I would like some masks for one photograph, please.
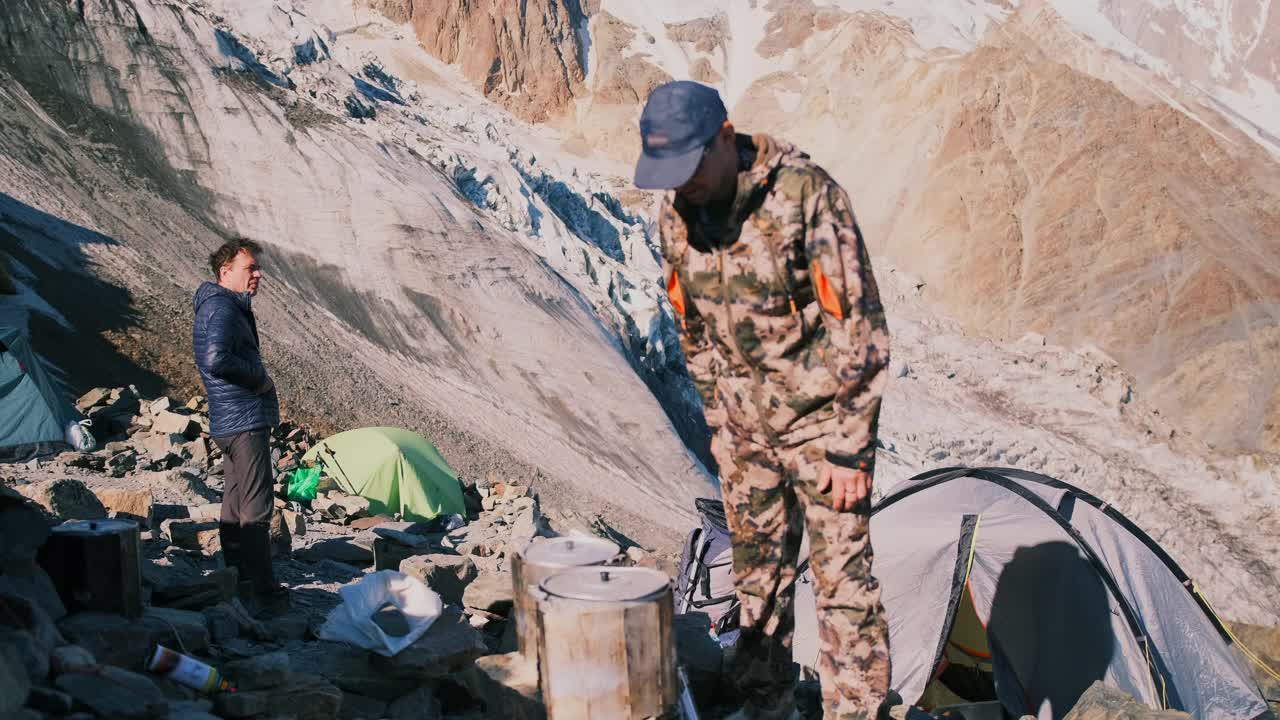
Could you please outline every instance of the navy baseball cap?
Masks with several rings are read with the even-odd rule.
[[[686,183],[696,172],[706,146],[720,130],[729,117],[717,90],[692,81],[674,81],[658,86],[650,94],[640,119],[642,152],[635,169],[635,185],[642,189],[675,189]]]

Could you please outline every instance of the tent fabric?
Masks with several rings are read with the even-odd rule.
[[[440,515],[465,514],[463,494],[456,473],[433,446],[419,435],[406,429],[387,427],[370,427],[347,431],[324,439],[304,455],[303,464],[323,463],[327,475],[333,478],[344,492],[369,499],[371,512],[378,514],[400,514],[407,521],[428,521]]]
[[[873,508],[872,527],[875,567],[889,621],[893,687],[908,704],[917,701],[930,683],[949,644],[962,592],[969,594],[974,612],[985,627],[997,696],[1012,716],[1034,715],[1043,720],[1063,717],[1093,681],[1101,680],[1151,706],[1182,710],[1198,718],[1253,719],[1269,711],[1248,671],[1231,651],[1226,633],[1194,593],[1185,574],[1148,536],[1104,502],[1059,480],[1019,470],[952,468],[922,474],[903,483]]]
[[[65,443],[65,427],[78,419],[78,415],[68,399],[57,389],[33,351],[25,335],[17,328],[0,328],[0,448],[6,449],[6,454],[12,454],[19,448],[44,444]]]

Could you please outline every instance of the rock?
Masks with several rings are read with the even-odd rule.
[[[540,534],[543,528],[541,515],[535,507],[529,507],[520,511],[512,525],[508,541],[519,546],[529,542]]]
[[[207,406],[207,401],[205,397],[201,396],[194,396],[186,403],[185,407],[190,410],[197,412],[202,412]]]
[[[1280,668],[1280,628],[1268,627],[1238,623],[1228,623],[1231,632],[1270,668]],[[1241,661],[1241,665],[1249,669],[1263,694],[1268,699],[1272,710],[1280,716],[1280,680],[1266,672],[1256,664],[1246,658],[1237,644],[1232,643],[1232,650]]]
[[[447,604],[462,605],[465,590],[479,575],[473,560],[467,556],[439,554],[411,556],[400,563],[400,571],[422,581],[434,591],[438,593]]]
[[[290,664],[288,652],[278,651],[229,663],[222,667],[223,674],[232,681],[238,691],[251,691],[277,687],[286,683],[290,675]]]
[[[290,510],[281,510],[280,513],[284,522],[285,526],[293,537],[301,537],[306,535],[307,528],[305,517],[302,513],[295,512]]]
[[[290,557],[292,550],[292,536],[280,510],[277,509],[273,511],[269,529],[272,556],[286,558]]]
[[[1158,711],[1150,708],[1123,692],[1107,686],[1097,680],[1080,698],[1063,720],[1177,720],[1181,718],[1191,718],[1188,714],[1173,710]]]
[[[514,602],[512,579],[509,573],[482,573],[466,587],[463,596],[463,604],[468,608],[473,608],[499,615],[505,616],[509,614]]]
[[[60,520],[81,520],[102,519],[106,517],[106,510],[98,499],[81,481],[71,479],[40,482],[18,487],[18,492],[34,501]]]
[[[181,436],[184,443],[199,436],[201,426],[190,416],[167,411],[163,411],[154,415],[153,432]]]
[[[147,406],[146,413],[154,417],[164,412],[169,411],[173,408],[173,403],[170,397],[162,396],[151,401]]]
[[[214,556],[221,548],[217,521],[177,520],[165,520],[161,525],[161,532],[170,542],[180,548],[195,552],[200,552],[207,556]]]
[[[531,490],[528,486],[524,486],[512,484],[507,484],[502,492],[502,498],[509,499],[525,498],[530,496]]]
[[[304,643],[299,649],[290,651],[291,664],[294,674],[300,676],[315,676],[326,679],[344,691],[387,701],[394,700],[405,693],[404,680],[374,666],[372,660],[374,654],[347,644],[327,641],[317,641]]]
[[[77,400],[76,405],[77,409],[83,414],[87,413],[91,408],[105,404],[111,395],[111,390],[107,388],[94,388],[83,395]]]
[[[361,568],[367,567],[373,563],[373,552],[369,549],[360,546],[351,540],[344,538],[334,538],[315,543],[296,552],[294,557],[309,562],[319,562],[327,559]]]
[[[45,570],[35,560],[12,559],[0,563],[0,593],[8,593],[23,597],[35,603],[52,621],[57,621],[66,615],[66,610],[54,584]]]
[[[151,649],[151,638],[148,632],[139,632],[134,622],[120,616],[94,612],[72,614],[58,622],[58,627],[67,640],[84,648],[102,663],[131,668],[142,668]]]
[[[192,464],[198,467],[204,468],[208,466],[210,461],[210,457],[208,441],[202,437],[199,437],[183,446],[183,449],[189,457]]]
[[[24,703],[31,686],[30,678],[16,649],[4,642],[0,642],[0,717],[5,717],[17,711]]]
[[[161,565],[161,561],[144,562],[142,566],[144,583],[153,589],[151,600],[154,605],[186,610],[200,610],[236,597],[239,578],[237,568],[220,568],[206,573],[182,555],[170,555],[164,559],[174,561],[174,565]]]
[[[25,496],[4,486],[0,486],[0,570],[14,561],[35,561],[38,550],[47,539],[50,533],[50,523],[39,505]]]
[[[200,505],[189,508],[188,515],[191,519],[206,521],[216,521],[220,520],[222,503],[212,503],[208,504]]]
[[[163,694],[153,681],[146,677],[117,667],[101,666],[92,673],[67,673],[57,677],[56,686],[71,696],[78,703],[87,706],[97,714],[109,718],[135,718],[144,719],[167,714],[168,704]]]
[[[182,448],[188,442],[184,435],[178,434],[161,433],[149,435],[141,442],[142,448],[148,456],[154,460],[161,460],[170,455],[180,455]]]
[[[635,566],[653,569],[658,569],[658,558],[641,548],[633,546],[627,549],[625,554],[630,562]]]
[[[367,499],[359,496],[347,495],[340,492],[331,492],[326,495],[324,500],[319,500],[313,504],[315,508],[328,517],[336,521],[347,523],[368,516],[370,505]]]
[[[350,527],[357,530],[366,530],[381,526],[390,522],[394,522],[394,518],[386,515],[378,515],[370,517],[363,517],[355,520],[349,523]]]
[[[50,648],[37,640],[31,632],[4,628],[0,628],[0,646],[6,647],[18,658],[20,663],[19,667],[26,673],[28,682],[33,685],[44,682],[48,675],[50,667],[49,656]]]
[[[266,621],[263,625],[266,635],[280,642],[290,642],[304,639],[309,631],[310,622],[306,616],[292,615],[287,615]]]
[[[440,720],[444,714],[433,687],[429,685],[424,685],[392,702],[384,715],[392,720]],[[505,717],[500,715],[489,715],[493,717]]]
[[[243,718],[259,715],[286,716],[302,720],[334,720],[338,715],[343,700],[342,691],[321,677],[297,677],[286,685],[265,690],[219,694],[214,702],[217,713],[225,718]]]
[[[344,693],[338,717],[344,720],[379,720],[386,716],[388,705],[387,701],[369,698],[353,693]]]
[[[150,631],[153,642],[168,644],[173,643],[191,653],[199,653],[209,648],[209,636],[203,613],[171,608],[150,607],[145,610],[141,620],[141,625]]]
[[[92,612],[77,613],[60,620],[56,626],[67,640],[85,649],[101,663],[141,670],[157,642],[172,647],[184,647],[188,652],[197,653],[209,647],[209,634],[203,614],[179,610],[151,607],[146,609],[140,620],[130,620],[121,616]],[[175,632],[181,639],[180,644],[175,638]]]
[[[513,720],[545,720],[546,714],[538,687],[538,672],[536,664],[527,660],[519,652],[482,657],[475,661],[474,666],[459,674],[458,679],[469,692],[484,703],[486,716],[506,718]]]
[[[137,466],[138,455],[136,451],[132,449],[128,449],[123,452],[112,455],[108,461],[106,470],[111,477],[116,478],[121,478],[136,470]]]
[[[68,714],[73,710],[74,702],[71,696],[63,692],[50,688],[41,686],[31,688],[26,701],[27,706],[43,712],[57,715]]]
[[[483,498],[481,507],[485,511],[493,511],[497,504],[497,497],[490,495],[490,496]]]
[[[166,520],[175,519],[191,519],[191,510],[187,505],[171,504],[152,504],[152,521],[155,526],[158,526]]]
[[[239,612],[226,603],[220,603],[216,606],[204,609],[203,613],[210,636],[210,641],[215,645],[222,645],[241,636],[243,624]]]
[[[53,650],[50,657],[51,670],[57,674],[90,668],[97,665],[97,660],[89,650],[77,645],[64,645]]]
[[[435,620],[421,638],[391,658],[378,655],[371,656],[374,668],[381,668],[391,675],[404,681],[420,681],[442,678],[468,665],[487,651],[483,636],[468,623],[466,617],[459,612],[447,610],[444,614]]]
[[[149,524],[151,516],[153,497],[151,490],[147,489],[142,490],[119,488],[99,488],[94,492],[97,497],[111,517],[134,520],[141,524]]]
[[[417,553],[416,549],[385,538],[380,537],[375,539],[373,544],[374,564],[375,571],[386,570],[393,570],[400,571],[403,561],[412,557]]]

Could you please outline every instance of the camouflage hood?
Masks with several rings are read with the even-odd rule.
[[[737,193],[729,212],[719,217],[703,208],[690,206],[672,192],[671,204],[687,225],[690,245],[700,251],[704,252],[736,242],[743,224],[760,205],[767,193],[775,172],[789,161],[807,160],[809,156],[792,145],[765,134],[748,135],[739,133],[736,138],[739,166]]]

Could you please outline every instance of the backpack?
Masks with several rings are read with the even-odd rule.
[[[731,538],[722,501],[700,497],[694,502],[702,523],[689,533],[682,552],[677,581],[676,613],[703,612],[710,617],[714,632],[722,646],[736,643],[740,604],[735,591],[735,579],[733,574]],[[801,558],[797,568],[795,604],[795,628],[793,632],[793,659],[811,674],[816,667],[819,644],[812,570],[809,566],[806,543],[801,550]]]
[[[717,635],[737,627],[737,602],[732,564],[732,547],[722,501],[708,498],[699,498],[694,502],[701,519],[701,525],[690,532],[685,542],[679,567],[675,605],[675,613],[702,612],[707,614]]]

